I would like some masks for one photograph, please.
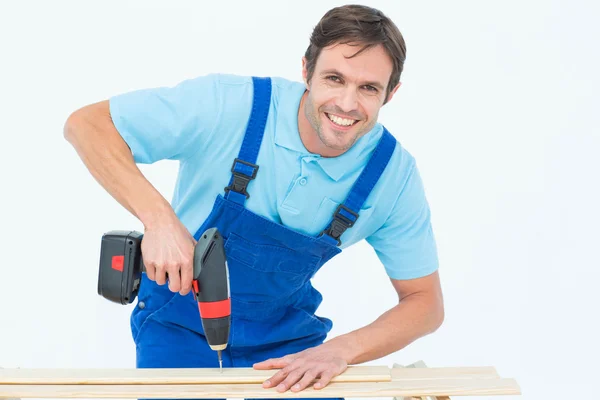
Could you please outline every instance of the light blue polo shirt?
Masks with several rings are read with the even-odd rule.
[[[216,196],[223,193],[230,180],[232,164],[239,152],[252,106],[253,86],[251,77],[220,74],[211,74],[186,80],[174,86],[138,90],[110,97],[110,110],[115,126],[131,149],[137,163],[150,164],[163,159],[178,160],[180,167],[171,203],[176,213],[191,234],[195,233],[211,211]],[[272,77],[272,99],[264,136],[257,161],[259,168],[257,176],[248,186],[250,196],[245,205],[252,212],[305,234],[316,236],[327,226],[337,206],[343,202],[351,187],[366,164],[383,131],[379,123],[349,150],[339,157],[327,158],[311,153],[304,147],[298,132],[298,107],[305,88],[303,83]],[[371,245],[382,263],[388,276],[394,279],[412,279],[430,274],[438,269],[438,256],[430,219],[430,210],[414,158],[398,143],[386,169],[361,210],[356,224],[342,235],[342,249],[364,239]]]

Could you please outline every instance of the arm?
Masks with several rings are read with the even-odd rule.
[[[172,88],[165,87],[135,91],[83,107],[70,115],[65,124],[64,137],[73,146],[91,174],[109,194],[141,221],[144,226],[144,236],[142,242],[142,252],[148,278],[161,285],[168,284],[170,290],[185,295],[192,289],[193,255],[195,240],[180,220],[169,203],[142,174],[135,163],[150,163],[165,159],[184,159],[201,147],[215,123],[214,119],[199,116],[197,108],[202,99],[209,104],[213,98],[215,86],[210,76],[193,80],[188,80]],[[202,107],[208,113],[215,111],[212,107]],[[199,127],[201,118],[205,125]]]
[[[401,349],[417,339],[433,332],[442,324],[444,317],[443,301],[438,271],[427,276],[410,280],[391,280],[399,298],[399,303],[367,326],[332,339],[319,346],[297,353],[255,364],[256,369],[282,368],[262,385],[267,388],[275,386],[280,393],[290,389],[294,392],[303,390],[317,378],[315,389],[323,388],[336,376],[344,372],[349,364],[359,364],[383,357]]]
[[[214,132],[220,128],[227,132],[229,124],[239,124],[243,116],[245,106],[226,108],[227,100],[251,96],[252,87],[243,83],[251,82],[249,77],[226,77],[223,83],[219,74],[210,74],[184,80],[176,85],[136,90],[112,97],[108,100],[86,106],[70,115],[64,126],[64,136],[71,143],[94,178],[122,205],[144,224],[144,235],[141,246],[147,277],[161,285],[168,283],[170,290],[185,295],[191,290],[195,240],[176,214],[170,204],[141,173],[136,164],[150,164],[160,160],[176,160],[183,163],[210,150],[215,138]]]
[[[385,268],[398,295],[399,303],[369,325],[328,341],[319,346],[297,353],[255,364],[258,369],[281,368],[273,377],[265,382],[265,387],[277,386],[277,391],[299,391],[308,386],[315,378],[319,378],[314,387],[318,389],[327,385],[332,378],[344,372],[348,364],[362,363],[383,357],[405,347],[416,339],[433,332],[441,325],[444,318],[443,300],[439,280],[437,250],[430,222],[430,211],[419,174],[411,157],[402,157],[408,164],[398,169],[407,173],[393,175],[396,180],[391,185],[402,188],[391,213],[383,225],[373,234],[365,239],[371,244]]]
[[[383,357],[396,351],[400,350],[419,338],[432,333],[440,327],[444,319],[444,313],[443,298],[439,279],[439,275],[437,271],[427,276],[410,280],[392,280],[392,284],[398,294],[399,302],[396,306],[386,312],[371,324],[347,334],[339,336],[325,343],[335,352],[339,354],[349,364],[359,364]]]
[[[67,120],[64,127],[64,137],[74,148],[92,175],[109,194],[134,215],[148,228],[159,225],[161,220],[168,220],[173,219],[174,213],[168,202],[152,185],[143,175],[135,163],[132,153],[112,122],[108,100],[86,106],[72,113]]]
[[[147,227],[162,225],[164,221],[172,222],[176,217],[168,201],[154,188],[137,167],[137,163],[149,164],[161,160],[184,160],[199,150],[204,150],[217,121],[215,116],[219,114],[219,88],[217,75],[208,75],[182,81],[175,86],[141,89],[114,96],[107,100],[85,106],[69,115],[64,127],[64,137],[73,146],[92,175],[116,200],[135,216]]]
[[[371,236],[366,239],[373,247],[384,266],[397,293],[399,302],[370,325],[335,339],[336,344],[344,347],[343,358],[350,363],[361,363],[382,357],[402,349],[419,338],[432,333],[440,327],[444,319],[443,297],[439,278],[437,248],[431,223],[431,214],[420,174],[413,157],[404,156],[405,165],[401,170],[408,171],[404,177],[398,177],[397,185],[402,189],[390,215],[381,228]]]

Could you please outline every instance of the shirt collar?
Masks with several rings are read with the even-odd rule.
[[[372,130],[359,139],[348,151],[338,157],[323,157],[318,154],[312,153],[307,150],[301,140],[298,128],[298,114],[301,98],[305,91],[304,84],[294,82],[286,87],[278,86],[279,92],[278,101],[275,107],[276,119],[275,144],[279,146],[298,153],[306,157],[312,157],[330,178],[338,182],[346,173],[350,173],[365,164],[365,158],[376,145],[383,131],[382,127],[378,122]]]

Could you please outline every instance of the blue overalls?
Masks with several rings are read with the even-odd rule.
[[[346,229],[352,226],[358,217],[355,211],[360,210],[385,168],[395,148],[396,139],[385,129],[376,149],[342,205],[336,211],[329,225],[316,237],[307,236],[253,213],[243,206],[249,195],[246,190],[248,183],[255,178],[259,168],[256,163],[269,110],[271,95],[271,82],[269,78],[253,78],[254,88],[253,107],[238,158],[233,162],[231,179],[223,194],[217,196],[210,214],[194,236],[196,240],[208,228],[217,227],[225,240],[225,248],[229,270],[232,314],[229,345],[223,353],[223,367],[251,367],[253,363],[297,352],[323,343],[332,326],[331,320],[314,316],[323,296],[312,286],[310,280],[323,264],[339,253],[339,238]],[[139,301],[131,316],[131,328],[137,351],[137,368],[152,368],[218,367],[217,353],[210,349],[204,337],[197,303],[192,293],[182,296],[169,290],[167,285],[159,286],[143,274],[138,297]]]

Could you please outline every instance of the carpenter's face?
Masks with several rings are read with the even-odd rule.
[[[306,120],[300,120],[301,125],[308,123],[314,132],[302,138],[310,151],[326,156],[336,156],[345,152],[361,137],[370,131],[376,123],[379,111],[385,102],[386,90],[392,71],[392,61],[381,45],[370,48],[351,58],[361,47],[342,44],[338,44],[323,49],[317,60],[311,80],[307,82],[307,70],[303,59],[303,76],[308,89],[301,103]],[[399,86],[398,84],[388,95],[388,102]]]

